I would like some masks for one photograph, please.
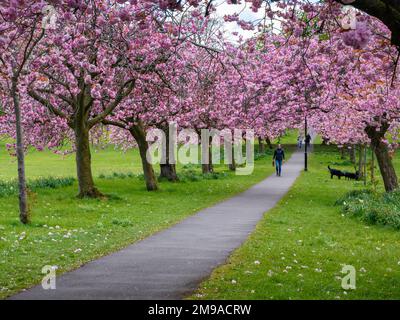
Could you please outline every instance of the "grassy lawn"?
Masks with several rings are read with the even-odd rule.
[[[0,197],[0,299],[40,282],[43,276],[41,272],[43,265],[58,265],[58,273],[74,269],[89,261],[114,251],[172,225],[201,209],[243,191],[272,173],[270,155],[256,160],[255,172],[249,176],[237,176],[227,170],[226,166],[217,166],[216,171],[226,173],[219,175],[219,179],[200,179],[196,181],[187,180],[178,183],[160,182],[160,192],[146,192],[143,180],[137,177],[125,178],[99,179],[100,174],[108,175],[114,172],[141,172],[138,153],[134,150],[124,154],[110,148],[93,153],[93,169],[98,188],[110,197],[106,200],[80,200],[76,199],[77,189],[77,182],[73,186],[56,189],[40,189],[30,199],[32,210],[32,223],[25,227],[18,222],[17,196]],[[26,160],[28,178],[33,179],[44,176],[75,176],[75,167],[73,155],[63,158],[48,152],[38,152],[30,151]],[[0,180],[15,179],[16,171],[15,160],[10,158],[1,147],[0,157]],[[185,171],[181,166],[177,172]],[[200,168],[194,167],[195,171],[199,172]]]
[[[50,151],[37,152],[30,149],[26,156],[26,176],[31,179],[47,176],[76,176],[75,158],[75,154],[70,154],[65,156],[57,155]],[[112,147],[108,147],[102,150],[93,150],[92,154],[93,164],[93,173],[96,177],[100,174],[109,174],[113,172],[129,172],[138,173],[142,172],[139,153],[134,150],[130,150],[125,153]],[[0,142],[0,180],[7,180],[16,178],[17,165],[16,158],[9,155],[5,150],[4,145]]]
[[[310,172],[302,174],[290,191],[273,210],[269,212],[259,224],[256,230],[242,246],[232,254],[226,264],[216,269],[208,280],[203,283],[197,293],[190,299],[400,299],[400,232],[391,228],[368,225],[356,219],[347,217],[341,213],[340,208],[334,205],[336,200],[351,190],[364,188],[363,183],[335,179],[331,181],[326,165],[335,163],[334,167],[351,169],[347,162],[340,159],[337,148],[318,146],[310,159]],[[342,265],[351,265],[355,267],[357,274],[356,290],[345,290],[341,288]],[[396,167],[400,169],[399,155],[395,161]]]

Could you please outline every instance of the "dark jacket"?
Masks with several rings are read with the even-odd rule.
[[[285,154],[283,149],[279,149],[279,148],[274,151],[273,161],[274,160],[278,160],[280,161],[285,159]]]

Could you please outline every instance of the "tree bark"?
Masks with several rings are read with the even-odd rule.
[[[260,137],[258,137],[258,151],[261,155],[262,154],[265,152],[265,147],[263,141],[264,140]]]
[[[345,147],[343,145],[340,149],[341,160],[342,159],[346,159],[345,151]]]
[[[356,162],[356,155],[354,145],[351,145],[349,149],[350,160],[354,165]]]
[[[23,224],[29,224],[29,211],[27,195],[27,189],[25,173],[24,143],[23,139],[23,135],[21,123],[21,114],[19,97],[19,93],[17,87],[18,80],[13,78],[12,83],[11,93],[13,98],[14,110],[16,122],[16,151],[18,166],[18,178],[19,198],[20,220]]]
[[[176,165],[174,164],[169,164],[167,159],[167,163],[165,164],[160,164],[160,178],[165,178],[169,181],[171,182],[175,182],[179,181],[179,179],[176,172]]]
[[[209,164],[202,164],[202,173],[205,174],[209,174],[214,172],[214,169],[212,164],[211,163]]]
[[[372,147],[371,160],[371,181],[374,185],[375,179],[375,160],[374,151]]]
[[[179,180],[179,179],[176,172],[176,165],[174,164],[170,164],[169,161],[169,146],[170,148],[169,141],[169,131],[168,126],[165,131],[166,137],[166,153],[165,157],[166,163],[164,164],[160,164],[160,178],[165,178],[169,181],[171,182],[175,182]]]
[[[158,186],[157,179],[154,172],[152,164],[147,161],[147,152],[149,148],[149,145],[146,139],[146,134],[144,129],[141,123],[139,123],[132,125],[129,130],[137,142],[142,163],[143,172],[147,190],[150,191],[154,191],[158,190]]]
[[[214,170],[212,160],[212,137],[209,138],[208,153],[208,164],[203,163],[202,166],[202,173],[205,174],[209,174],[214,172]]]
[[[363,168],[364,164],[364,158],[363,145],[359,145],[359,153],[358,170],[360,178],[360,179],[364,177],[364,172]]]
[[[273,148],[271,141],[269,137],[268,137],[265,139],[268,146],[268,148],[272,150]]]
[[[202,164],[202,173],[205,174],[209,174],[214,172],[214,169],[212,161],[212,150],[210,145],[209,150],[209,163],[207,164]]]
[[[398,188],[398,181],[396,173],[390,156],[388,146],[382,141],[386,133],[390,126],[385,120],[381,125],[379,132],[375,126],[367,126],[365,130],[367,134],[371,141],[371,145],[375,154],[380,170],[383,179],[386,192],[392,192]]]
[[[98,198],[104,196],[95,186],[92,173],[91,162],[91,154],[89,138],[89,130],[83,116],[78,112],[75,123],[74,129],[75,133],[76,153],[76,158],[77,174],[79,187],[79,191],[78,198]]]
[[[231,163],[229,165],[229,170],[232,171],[236,171],[236,164],[235,157],[234,146],[232,143],[231,158]]]

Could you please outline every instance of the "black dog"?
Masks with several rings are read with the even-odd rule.
[[[345,179],[346,178],[348,180],[358,180],[360,179],[360,175],[359,171],[354,172],[356,173],[344,172]]]
[[[341,180],[341,177],[345,176],[345,173],[339,170],[330,168],[330,166],[328,166],[329,172],[330,170],[331,178],[332,180],[334,176],[337,176],[339,180],[340,178]]]

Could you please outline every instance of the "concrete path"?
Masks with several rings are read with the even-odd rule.
[[[273,207],[282,196],[288,191],[303,168],[303,153],[299,152],[293,154],[292,158],[283,166],[283,177],[271,176],[243,193],[207,209],[201,211],[195,215],[174,226],[127,247],[120,251],[91,262],[76,270],[57,277],[57,290],[43,290],[40,285],[12,297],[11,299],[161,299],[180,299],[194,291],[202,280],[209,276],[213,269],[226,261],[232,251],[243,243],[267,210]],[[268,159],[264,165],[272,165]]]

